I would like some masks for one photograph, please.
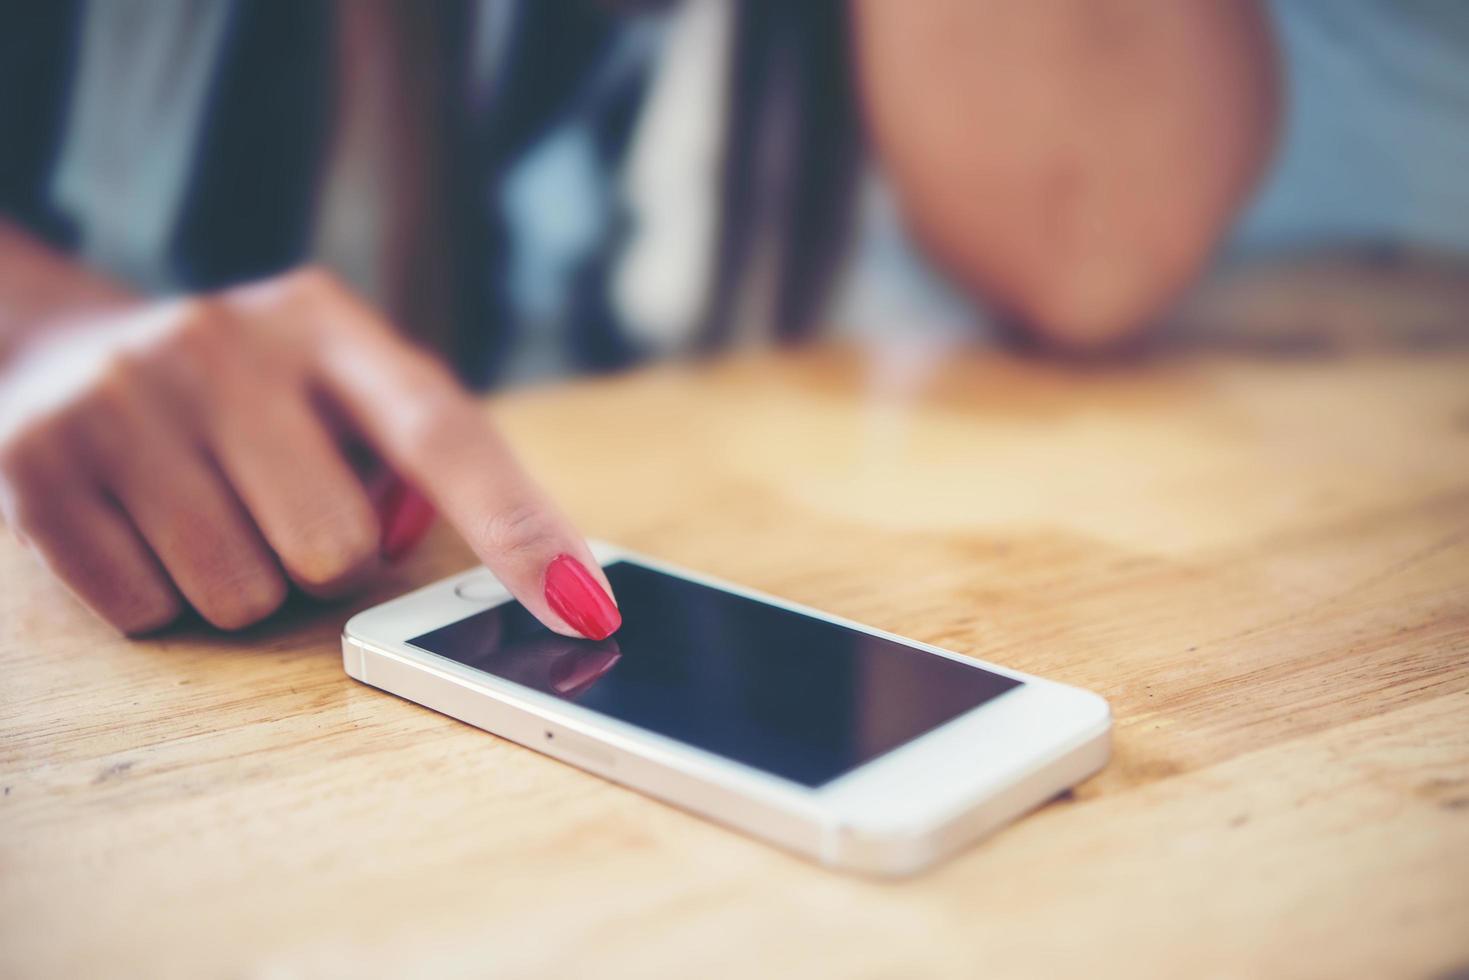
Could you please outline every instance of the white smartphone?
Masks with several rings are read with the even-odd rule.
[[[914,872],[1050,799],[1101,768],[1110,754],[1108,703],[1091,692],[1022,674],[699,575],[605,544],[592,546],[613,588],[624,622],[614,637],[598,642],[563,638],[542,626],[483,568],[467,571],[358,614],[343,629],[344,667],[351,677],[832,866],[882,874]]]

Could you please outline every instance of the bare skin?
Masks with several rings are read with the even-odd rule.
[[[1274,142],[1279,96],[1275,52],[1266,15],[1255,0],[1042,0],[1020,4],[1000,0],[854,0],[856,52],[868,125],[911,223],[934,255],[983,300],[997,305],[1054,347],[1077,351],[1104,347],[1138,334],[1196,276],[1257,179]]]
[[[546,603],[541,578],[556,554],[572,554],[607,587],[582,537],[521,468],[474,398],[434,359],[408,344],[378,315],[327,274],[313,269],[211,296],[146,304],[10,233],[0,238],[0,268],[11,258],[45,279],[8,295],[0,321],[10,345],[0,375],[0,515],[17,536],[93,611],[125,633],[145,633],[172,622],[188,604],[218,628],[238,629],[270,615],[284,600],[290,583],[313,595],[335,595],[362,581],[379,561],[379,519],[338,438],[340,418],[397,472],[425,493],[524,605],[557,633],[578,636]]]
[[[336,595],[364,579],[378,561],[380,529],[368,496],[339,445],[338,418],[434,502],[524,604],[555,631],[576,635],[546,604],[541,577],[553,556],[569,552],[607,586],[581,537],[519,466],[475,403],[443,366],[409,344],[329,275],[310,270],[218,295],[161,303],[143,303],[115,284],[46,250],[0,222],[0,517],[83,602],[126,633],[158,629],[190,605],[219,628],[240,628],[271,614],[292,584],[314,595]],[[853,0],[859,76],[868,124],[911,222],[934,254],[963,282],[1059,348],[1088,351],[1136,335],[1195,276],[1255,180],[1273,141],[1278,88],[1269,27],[1256,1],[1047,0],[1025,4],[985,0]]]

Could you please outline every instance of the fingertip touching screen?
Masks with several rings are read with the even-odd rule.
[[[623,627],[611,638],[598,642],[566,638],[549,631],[515,601],[481,612],[409,640],[413,646],[808,787],[818,787],[1021,685],[1020,681],[877,636],[667,574],[624,559],[604,568],[623,616]]]

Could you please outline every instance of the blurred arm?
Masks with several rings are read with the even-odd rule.
[[[16,226],[0,218],[0,365],[4,364],[26,338],[72,316],[124,306],[133,301],[128,291],[118,283],[53,251]]]
[[[869,128],[912,225],[939,261],[961,281],[1054,345],[1076,350],[1103,346],[1139,331],[1194,277],[1249,191],[1273,144],[1278,81],[1268,22],[1258,2],[1201,0],[1051,0],[1026,4],[987,0],[926,0],[922,3],[854,0],[858,59]]]

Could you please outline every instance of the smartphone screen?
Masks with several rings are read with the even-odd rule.
[[[819,787],[1021,684],[1016,680],[879,637],[675,577],[626,559],[604,567],[624,620],[615,636],[600,642],[562,638],[539,623],[518,603],[510,602],[411,639],[410,644],[468,666],[577,703],[592,710],[809,787]]]

